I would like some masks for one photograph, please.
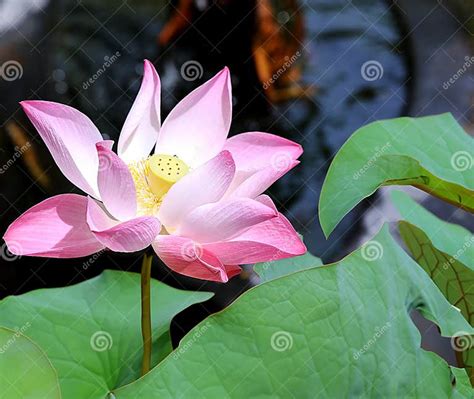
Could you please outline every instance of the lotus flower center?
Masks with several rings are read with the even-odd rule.
[[[147,179],[151,190],[155,196],[159,198],[163,197],[176,182],[188,173],[189,168],[185,163],[176,156],[172,156],[160,154],[155,154],[148,158]]]
[[[177,156],[173,156],[162,154],[155,154],[145,159],[134,162],[128,165],[135,184],[137,203],[137,214],[141,216],[145,215],[150,216],[157,214],[163,198],[173,185],[180,179],[189,172],[189,167],[181,160]]]

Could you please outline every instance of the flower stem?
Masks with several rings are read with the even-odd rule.
[[[150,296],[151,298],[150,287],[152,257],[145,254],[143,259],[141,273],[141,325],[143,341],[143,357],[141,374],[144,375],[150,370],[151,364],[151,350],[152,342],[151,319],[151,307]]]

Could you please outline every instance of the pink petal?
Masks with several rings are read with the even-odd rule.
[[[235,199],[216,203],[206,204],[196,208],[184,218],[180,227],[176,233],[181,236],[187,237],[201,243],[220,241],[231,238],[252,226],[278,216],[278,212],[272,207],[270,207],[258,201],[246,198]]]
[[[239,182],[234,180],[226,195],[232,197],[241,197],[254,198],[267,190],[270,186],[294,167],[301,162],[294,160],[283,168],[279,169],[271,165],[268,166],[260,170],[255,172],[248,177]],[[236,171],[236,176],[239,174]]]
[[[205,204],[219,201],[227,190],[234,176],[235,170],[235,166],[232,157],[228,151],[224,151],[201,166],[189,173],[176,183],[171,188],[164,198],[159,210],[158,215],[159,220],[166,226],[168,232],[174,232],[179,226],[184,216],[197,207]]]
[[[118,154],[124,161],[128,163],[146,158],[150,153],[156,142],[160,128],[161,121],[160,112],[160,78],[153,65],[150,61],[144,60],[144,73],[142,83],[140,89],[129,113],[125,121],[119,138],[118,147]]]
[[[116,252],[133,252],[141,250],[149,246],[160,232],[161,226],[160,222],[155,217],[139,217],[123,222],[116,221],[95,201],[89,197],[87,209],[87,222],[92,232],[99,241],[108,248]]]
[[[97,175],[99,161],[95,147],[96,143],[103,140],[102,136],[89,118],[74,108],[58,103],[43,101],[24,101],[20,104],[40,135],[51,153],[54,160],[64,175],[75,185],[87,193],[98,198]]]
[[[271,219],[252,227],[237,237],[225,242],[218,242],[204,245],[204,248],[212,252],[225,264],[251,264],[259,262],[272,261],[289,257],[301,255],[306,252],[306,248],[292,226],[284,216],[280,214],[279,217]]]
[[[135,217],[137,206],[135,185],[130,171],[125,163],[106,145],[99,143],[96,145],[99,158],[98,185],[100,196],[108,211],[116,218],[120,220],[127,220]]]
[[[255,200],[271,208],[279,215],[277,208],[273,201],[268,195],[264,194],[260,195],[255,199]]]
[[[153,244],[153,248],[161,259],[169,268],[178,273],[191,277],[209,281],[226,282],[233,276],[240,272],[240,268],[234,265],[230,266],[224,266],[218,258],[211,252],[203,248],[191,240],[187,238],[170,235],[159,235]]]
[[[288,170],[289,166],[301,155],[303,151],[301,145],[287,139],[272,134],[259,132],[247,132],[229,138],[226,142],[224,148],[230,151],[235,161],[237,171],[254,172],[258,171],[269,166],[273,167],[275,171]]]
[[[104,231],[109,229],[121,223],[120,221],[113,218],[107,211],[105,207],[102,203],[98,202],[91,198],[88,198],[86,214],[86,218],[88,226],[91,231]]]
[[[231,121],[232,109],[231,84],[228,68],[224,69],[211,79],[193,91],[177,104],[165,120],[159,135],[155,152],[178,156],[191,167],[195,167],[205,162],[218,154],[222,149],[229,131]]]
[[[19,255],[27,255],[43,257],[64,258],[73,258],[87,256],[99,251],[105,247],[95,237],[90,230],[86,222],[87,198],[76,194],[64,194],[49,198],[31,208],[14,221],[7,230],[4,237],[10,252]]]

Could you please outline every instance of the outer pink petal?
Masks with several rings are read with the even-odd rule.
[[[114,217],[120,220],[127,220],[135,217],[137,206],[135,185],[131,173],[127,166],[108,146],[101,143],[96,144],[99,158],[98,187],[101,198],[107,209]]]
[[[153,244],[153,247],[158,255],[168,267],[178,273],[191,277],[205,280],[221,282],[227,282],[229,278],[239,273],[241,269],[236,266],[224,266],[220,260],[211,252],[204,249],[190,239],[171,235],[159,235]]]
[[[267,190],[270,186],[294,167],[301,162],[294,160],[284,167],[280,169],[276,168],[272,165],[270,165],[252,174],[241,182],[234,180],[226,196],[235,197],[243,197],[254,198]]]
[[[203,205],[195,209],[185,217],[177,233],[178,235],[190,238],[201,243],[220,241],[231,238],[252,226],[278,216],[278,212],[272,207],[270,207],[258,201],[246,198],[240,198],[216,203]]]
[[[144,60],[144,74],[141,86],[137,96],[125,121],[121,132],[118,144],[118,154],[127,163],[145,158],[149,155],[156,142],[160,128],[161,121],[160,112],[160,97],[161,89],[160,78],[153,65],[150,61]]]
[[[287,170],[290,165],[301,155],[303,151],[301,145],[287,139],[272,134],[259,132],[247,132],[229,138],[226,142],[224,148],[230,151],[235,160],[237,172],[254,172],[262,169],[271,166],[277,171]]]
[[[224,68],[221,72],[186,96],[170,113],[164,122],[159,136],[155,152],[179,156],[183,160],[192,167],[196,167],[218,154],[223,148],[230,127],[232,111],[231,83],[228,69]]]
[[[292,226],[284,216],[280,214],[278,218],[274,218],[259,224],[249,229],[237,237],[229,241],[206,244],[203,247],[215,254],[224,264],[242,264],[272,261],[289,257],[301,255],[306,252],[306,248]]]
[[[155,217],[140,217],[123,222],[119,222],[111,218],[93,199],[89,198],[87,210],[87,221],[90,228],[95,237],[106,247],[116,252],[133,252],[141,250],[150,245],[159,233],[161,228],[160,222]]]
[[[89,118],[74,108],[58,103],[43,101],[23,101],[21,104],[25,112],[35,127],[50,151],[55,162],[66,177],[75,185],[87,193],[98,198],[97,175],[99,161],[95,147],[96,143],[103,140],[102,136]]]
[[[220,200],[227,190],[234,176],[235,170],[235,165],[231,155],[228,151],[224,151],[203,165],[192,171],[185,176],[175,184],[171,188],[164,198],[158,213],[158,218],[166,227],[169,232],[174,232],[179,226],[183,218],[196,207],[209,203],[216,202]]]
[[[104,248],[103,244],[98,241],[90,230],[86,222],[87,198],[76,194],[64,194],[49,198],[34,206],[24,213],[10,225],[5,234],[4,238],[10,251],[17,255],[26,255],[59,258],[76,258],[90,255]]]

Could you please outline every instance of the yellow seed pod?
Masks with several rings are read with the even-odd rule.
[[[181,160],[177,156],[173,156],[161,154],[154,154],[148,159],[147,166],[147,177],[148,183],[153,193],[159,198],[163,196],[168,192],[172,185],[188,173],[189,169],[187,165]]]

